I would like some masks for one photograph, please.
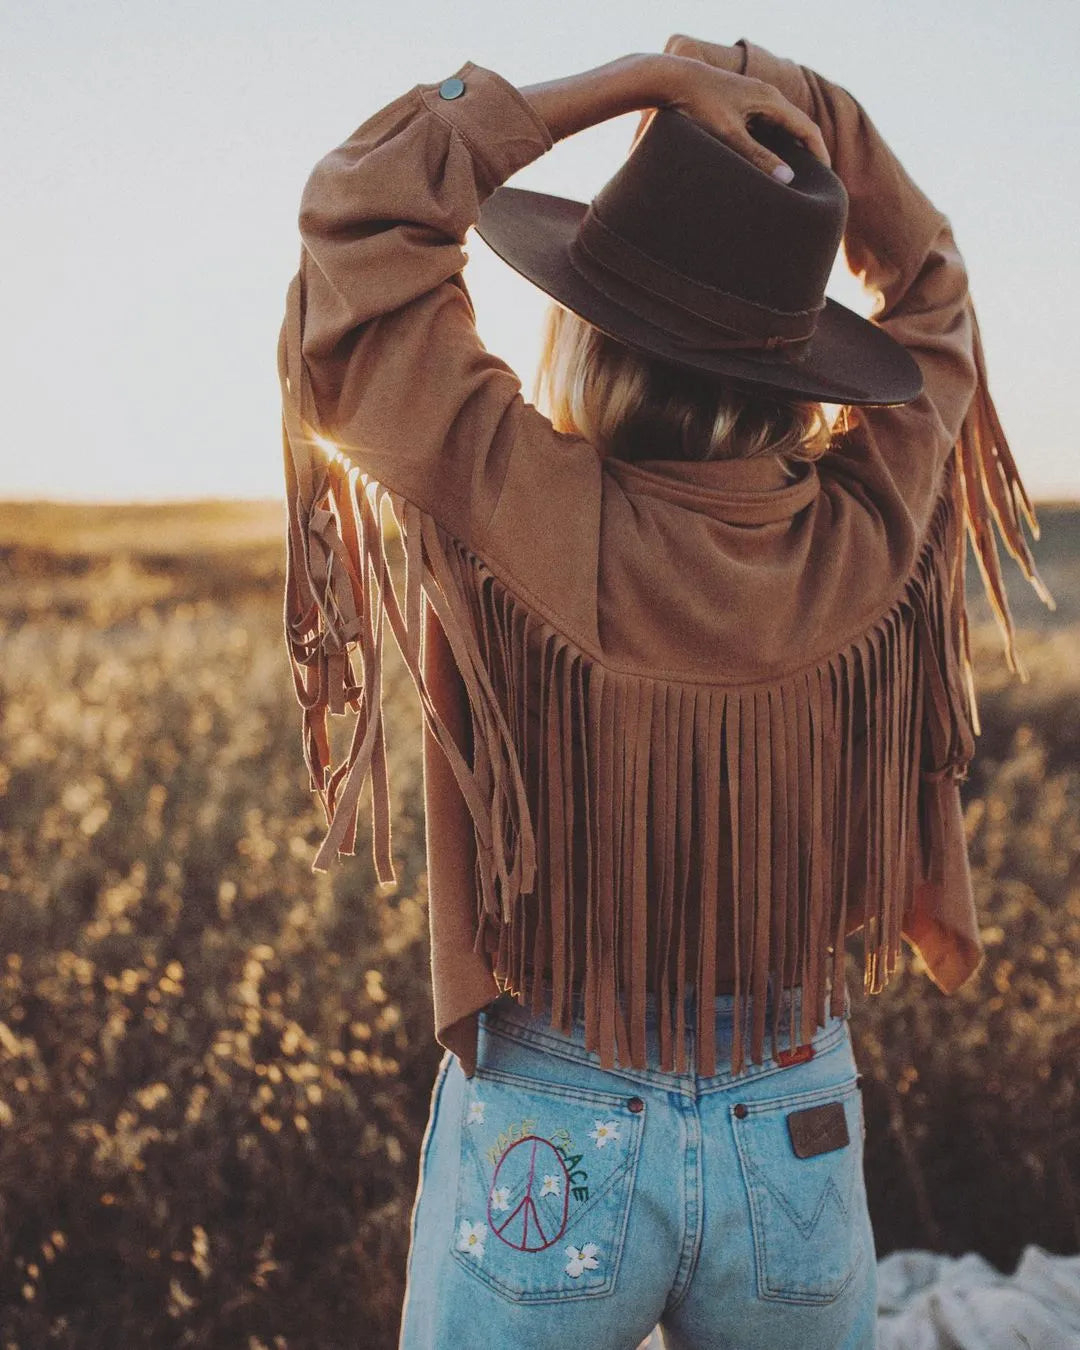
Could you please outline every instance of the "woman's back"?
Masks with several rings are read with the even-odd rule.
[[[1022,491],[988,397],[967,277],[947,220],[911,181],[853,98],[824,78],[748,44],[750,68],[815,114],[850,199],[845,256],[881,298],[875,323],[919,361],[924,390],[902,407],[851,406],[829,452],[791,483],[767,456],[744,462],[620,461],[561,431],[522,397],[515,373],[480,344],[461,274],[461,239],[493,185],[550,147],[551,135],[526,99],[499,76],[467,63],[467,97],[419,86],[373,117],[311,174],[300,213],[305,249],[281,338],[291,516],[290,620],[294,661],[320,675],[307,685],[307,748],[318,786],[329,756],[321,723],[359,693],[363,715],[348,759],[325,787],[331,827],[315,865],[346,845],[362,782],[371,773],[378,874],[391,876],[386,765],[377,706],[378,626],[385,604],[428,713],[425,769],[437,1035],[469,1064],[476,1012],[504,987],[526,997],[525,969],[550,971],[563,1009],[573,981],[585,989],[589,1036],[605,1063],[642,1056],[642,999],[652,970],[694,982],[704,1001],[725,977],[754,1008],[749,1045],[733,1045],[733,1065],[761,1057],[766,979],[797,977],[806,989],[802,1038],[839,996],[844,933],[863,926],[867,987],[881,988],[907,935],[942,988],[956,988],[981,958],[957,790],[974,742],[961,572],[965,517],[991,579],[997,565],[981,474],[986,476],[1012,546],[1027,555],[1014,510]],[[393,500],[409,560],[408,590],[398,614],[379,556],[373,496],[346,477],[355,465]],[[363,687],[353,686],[338,649],[353,641],[364,651]],[[342,456],[315,454],[303,420]],[[672,958],[688,925],[705,939]],[[335,598],[318,604],[312,580]]]

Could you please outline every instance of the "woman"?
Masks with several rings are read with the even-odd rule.
[[[394,881],[380,679],[383,617],[390,623],[421,697],[435,1034],[444,1048],[421,1154],[400,1346],[632,1347],[659,1322],[669,1347],[873,1346],[877,1274],[862,1171],[863,1116],[848,1024],[844,937],[862,929],[866,989],[883,987],[905,937],[943,990],[955,990],[982,959],[958,796],[976,733],[961,567],[968,523],[1012,650],[988,503],[1029,578],[1039,585],[1016,515],[1028,503],[990,400],[966,274],[948,222],[911,181],[854,98],[819,75],[743,40],[732,48],[675,37],[665,49],[522,90],[475,63],[394,99],[315,166],[300,207],[303,248],[279,345],[290,527],[285,621],[311,777],[330,825],[313,867],[353,849],[361,786],[371,780],[375,872]],[[479,342],[462,270],[471,226],[553,299],[541,371],[551,417],[524,401],[515,374]],[[635,150],[591,207],[501,186],[516,171],[577,129],[641,108]],[[841,236],[848,263],[880,297],[873,323],[823,296]],[[405,551],[404,595],[393,583],[379,533],[382,501],[390,500]],[[358,712],[350,752],[332,774],[325,716]]]

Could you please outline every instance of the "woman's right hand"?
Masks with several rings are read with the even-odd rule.
[[[630,110],[645,109],[648,118],[658,107],[672,107],[696,121],[767,174],[784,165],[782,159],[752,136],[747,123],[759,117],[782,128],[828,165],[829,159],[820,131],[812,119],[772,85],[673,51],[662,53],[631,53],[577,74],[519,88],[520,92],[547,127],[555,141]],[[791,181],[790,169],[781,181]]]
[[[740,49],[673,34],[665,47],[665,71],[669,86],[667,104],[693,118],[765,172],[790,182],[791,173],[783,160],[755,139],[747,125],[756,116],[786,129],[825,165],[832,166],[819,126],[769,83],[738,74],[744,56]],[[646,109],[634,137],[634,144],[647,127],[655,110]]]

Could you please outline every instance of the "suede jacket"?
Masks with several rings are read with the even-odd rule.
[[[843,255],[877,302],[872,319],[912,352],[924,375],[924,391],[908,405],[841,408],[828,451],[791,478],[776,456],[710,462],[603,458],[582,436],[559,430],[523,396],[518,375],[480,342],[464,277],[466,238],[487,195],[554,144],[545,122],[507,78],[470,61],[457,69],[464,94],[440,99],[439,81],[417,84],[372,115],[315,166],[301,194],[301,263],[290,285],[278,349],[288,516],[285,634],[304,723],[304,758],[329,826],[312,868],[354,851],[361,789],[370,785],[373,853],[379,881],[395,881],[381,679],[384,620],[394,633],[421,701],[434,1034],[474,1073],[478,1011],[504,991],[539,1008],[542,976],[551,982],[551,1024],[568,1030],[570,991],[583,991],[587,1042],[604,1066],[645,1066],[645,990],[658,992],[663,1068],[684,1067],[684,992],[697,987],[699,1073],[715,1073],[713,996],[724,968],[739,1009],[730,1070],[762,1062],[769,978],[804,987],[800,1025],[770,1031],[794,1048],[844,1002],[845,937],[861,930],[866,991],[882,989],[906,939],[940,989],[953,992],[982,961],[960,796],[978,730],[964,596],[965,526],[970,534],[1016,671],[1013,638],[991,519],[1034,585],[1041,588],[1018,519],[1036,521],[992,404],[967,274],[948,219],[918,189],[853,96],[813,71],[742,39],[747,74],[769,81],[817,121],[850,200]],[[332,765],[326,715],[356,713],[352,744],[340,765]],[[397,537],[405,578],[396,585],[386,547]]]

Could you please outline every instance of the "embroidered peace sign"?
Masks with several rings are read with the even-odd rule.
[[[541,1252],[558,1240],[566,1230],[568,1224],[570,1177],[562,1156],[551,1142],[536,1135],[527,1135],[505,1150],[495,1170],[488,1196],[487,1218],[490,1229],[507,1246],[522,1252]]]
[[[487,1065],[462,1092],[458,1134],[460,1152],[452,1228],[448,1227],[450,1255],[467,1276],[521,1304],[590,1297],[611,1291],[618,1275],[645,1115],[641,1100],[609,1092],[530,1079]]]

